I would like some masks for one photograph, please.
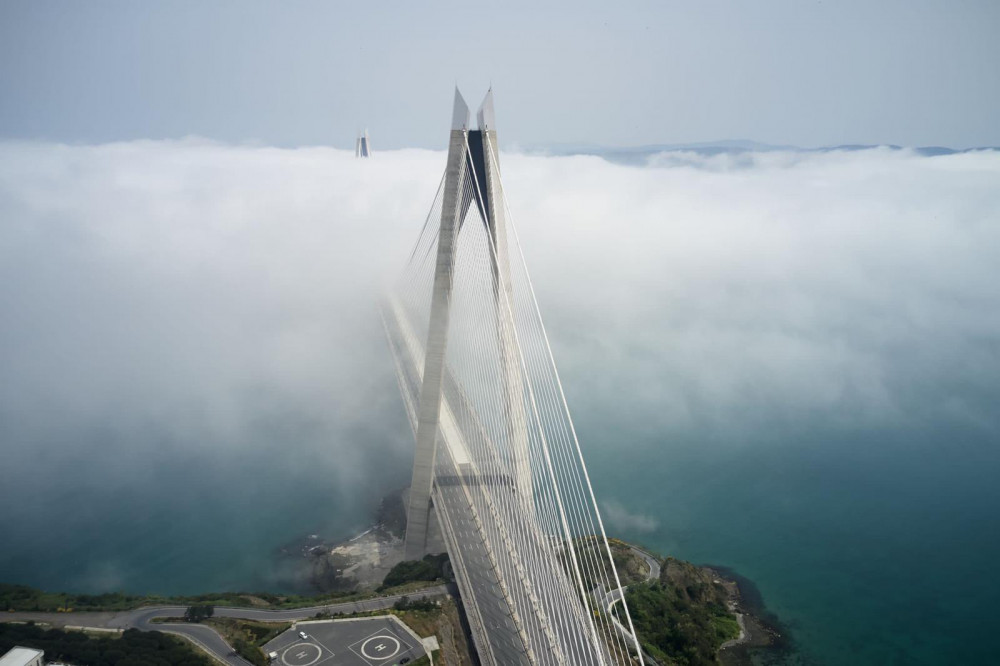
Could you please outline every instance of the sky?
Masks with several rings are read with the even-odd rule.
[[[454,85],[458,84],[474,106],[491,84],[496,90],[501,142],[506,147],[583,143],[619,146],[745,139],[780,145],[815,146],[849,144],[943,145],[954,148],[1000,145],[1000,80],[994,69],[1000,58],[1000,5],[989,0],[808,2],[769,0],[760,2],[502,3],[398,2],[344,3],[318,2],[41,2],[5,2],[0,7],[0,138],[84,143],[197,136],[229,142],[283,146],[324,145],[351,148],[357,130],[368,127],[374,148],[441,148]]]

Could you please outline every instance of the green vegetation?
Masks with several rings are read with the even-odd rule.
[[[600,572],[610,572],[608,553],[609,548],[622,585],[628,585],[646,580],[649,573],[649,568],[644,559],[635,553],[627,543],[616,539],[608,539],[608,548],[604,547],[603,539],[591,535],[575,539],[576,554],[579,561],[586,563],[580,572],[585,589],[593,589],[602,583]],[[572,562],[566,554],[560,554],[560,560],[568,576],[574,578],[576,574]]]
[[[187,608],[184,617],[185,621],[197,623],[209,618],[214,614],[214,606],[205,604],[199,604]]]
[[[159,605],[163,604],[190,605],[237,606],[246,607],[278,605],[304,601],[314,603],[314,599],[308,597],[284,596],[269,594],[219,593],[190,596],[169,597],[157,595],[128,595],[116,592],[97,595],[52,593],[39,590],[23,585],[0,583],[0,610],[52,612],[91,611],[115,611],[126,610],[145,605]]]
[[[41,628],[32,624],[0,624],[0,655],[17,645],[43,650],[47,661],[60,661],[91,666],[214,666],[214,662],[208,657],[201,654],[181,639],[158,632],[143,632],[133,629],[127,630],[120,636],[102,636],[94,637],[83,633]]]
[[[614,562],[621,584],[627,586],[639,582],[646,581],[650,573],[649,566],[643,558],[632,550],[631,544],[609,537],[608,542]],[[602,556],[602,560],[606,565],[607,560],[606,556]]]
[[[269,661],[261,648],[241,638],[232,641],[233,648],[237,653],[247,661],[255,666],[267,666]]]
[[[407,596],[403,596],[394,604],[393,609],[400,611],[408,610],[415,611],[433,611],[437,609],[437,605],[433,600],[422,599],[410,600]]]
[[[435,651],[433,663],[438,664],[444,663],[465,666],[471,666],[472,661],[462,626],[462,620],[459,615],[459,608],[453,599],[444,599],[439,602],[415,602],[408,604],[405,610],[395,609],[391,612],[421,637],[437,635],[442,650]],[[413,666],[430,663],[425,656],[413,662]]]
[[[427,555],[422,560],[401,562],[392,568],[385,578],[378,590],[382,591],[408,582],[419,581],[435,581],[444,578],[444,566],[448,560],[447,553],[437,555]]]
[[[154,605],[183,605],[188,606],[200,604],[216,606],[286,609],[305,607],[360,600],[380,595],[385,589],[381,588],[376,592],[341,592],[314,596],[235,592],[231,593],[214,593],[192,596],[128,595],[120,593],[110,593],[98,595],[82,595],[44,592],[28,586],[0,583],[0,611],[55,612],[88,611],[119,611]],[[428,582],[415,582],[407,583],[404,589],[408,592],[424,588]]]
[[[663,567],[659,582],[633,584],[627,589],[626,599],[634,625],[645,650],[655,658],[665,663],[683,666],[717,665],[717,652],[724,641],[738,637],[739,629],[737,621],[727,608],[728,591],[722,584],[716,583],[710,571],[668,557]]]
[[[7,610],[62,612],[72,610],[123,610],[137,606],[142,602],[143,597],[130,596],[119,593],[112,593],[97,595],[79,595],[48,593],[23,585],[0,583],[0,609]]]
[[[723,642],[727,640],[734,639],[740,635],[740,626],[735,616],[727,613],[726,615],[713,615],[711,619],[717,634],[723,638]]]
[[[223,636],[243,658],[256,666],[265,666],[268,662],[261,647],[276,636],[290,627],[291,623],[278,623],[228,618],[213,618],[205,622]]]

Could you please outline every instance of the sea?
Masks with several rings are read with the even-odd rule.
[[[599,496],[627,497],[631,508],[655,519],[655,525],[619,531],[624,538],[646,544],[656,551],[698,563],[723,565],[750,579],[790,640],[789,650],[765,663],[810,664],[959,664],[992,663],[995,654],[988,637],[997,619],[996,602],[1000,588],[1000,530],[998,526],[1000,452],[995,441],[985,441],[980,433],[940,433],[940,440],[926,433],[801,432],[749,443],[741,450],[724,453],[700,442],[676,457],[654,455],[663,446],[653,438],[629,453],[645,461],[633,467],[596,446],[590,457]]]

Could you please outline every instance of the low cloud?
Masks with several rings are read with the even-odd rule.
[[[663,155],[646,168],[618,167],[590,157],[551,159],[514,158],[506,161],[507,188],[571,401],[580,415],[627,429],[644,422],[655,432],[713,433],[733,441],[794,421],[820,419],[849,429],[950,423],[996,431],[995,403],[1000,396],[1000,293],[994,287],[1000,279],[1000,151],[989,151],[930,158],[905,150],[873,149],[825,153],[763,153],[738,156]]]
[[[362,162],[347,152],[324,148],[285,150],[190,140],[82,146],[10,142],[0,147],[0,445],[9,482],[0,492],[2,505],[48,474],[80,488],[128,494],[156,482],[160,463],[175,460],[225,477],[250,457],[275,460],[275,477],[300,479],[319,474],[345,503],[358,492],[380,493],[363,479],[404,480],[412,445],[377,316],[376,298],[389,277],[402,266],[432,201],[444,164],[443,152],[391,151]],[[957,426],[996,434],[1000,381],[1000,154],[996,150],[927,158],[905,150],[874,149],[854,152],[749,154],[739,157],[664,154],[644,168],[611,164],[598,158],[503,155],[507,193],[584,448],[612,440],[626,450],[639,432],[694,445],[764,438],[778,427],[815,422],[853,428]],[[605,509],[610,521],[644,532],[656,524],[611,502]]]
[[[159,430],[170,447],[229,452],[254,446],[263,431],[294,429],[285,436],[327,443],[331,456],[344,462],[365,455],[335,435],[353,427],[379,428],[372,414],[399,407],[386,388],[392,372],[381,337],[375,300],[389,265],[401,263],[417,211],[432,199],[437,178],[423,168],[434,155],[399,155],[388,179],[375,163],[365,170],[347,153],[321,149],[294,151],[231,147],[194,142],[144,142],[88,147],[25,144],[4,146],[0,155],[0,311],[3,317],[0,352],[6,378],[0,390],[0,406],[8,426],[23,429],[18,438],[6,433],[3,449],[34,448],[37,437],[68,447],[81,446],[79,434],[89,428],[125,434],[125,454],[144,443],[136,440],[135,431]],[[403,165],[417,157],[420,165],[409,170]]]
[[[647,421],[654,430],[712,428],[735,433],[810,414],[862,427],[938,418],[994,427],[1000,322],[1000,189],[1000,152],[991,151],[927,158],[905,150],[874,149],[828,153],[662,154],[647,169],[614,165],[597,158],[505,155],[503,167],[510,202],[570,397],[583,411],[614,419]],[[7,456],[38,445],[73,447],[83,427],[118,433],[129,456],[138,433],[157,428],[173,448],[245,449],[262,430],[291,428],[333,459],[359,462],[364,455],[346,442],[346,430],[380,428],[374,415],[399,411],[374,304],[385,279],[403,264],[436,189],[445,155],[428,151],[389,152],[361,162],[345,151],[231,146],[193,140],[100,145],[4,144],[0,150],[0,355],[5,377],[0,393]]]
[[[646,533],[655,531],[659,525],[658,521],[653,517],[645,514],[631,512],[622,504],[614,499],[601,503],[603,519],[613,528],[627,532],[635,532]]]

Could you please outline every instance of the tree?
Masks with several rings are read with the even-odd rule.
[[[433,581],[444,577],[443,569],[448,557],[446,553],[437,555],[427,555],[421,560],[399,562],[386,576],[379,589],[380,591],[412,581]]]
[[[214,614],[214,605],[195,605],[187,608],[184,616],[186,621],[196,623],[208,618]]]

